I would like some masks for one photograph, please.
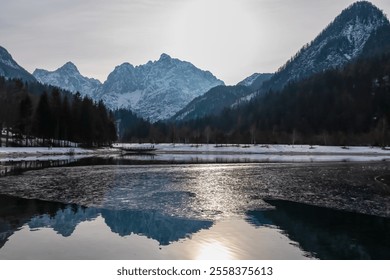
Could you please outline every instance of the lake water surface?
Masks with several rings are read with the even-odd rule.
[[[65,162],[63,166],[35,168],[0,177],[0,259],[308,259],[390,259],[390,194],[389,187],[377,179],[390,174],[390,168],[387,163],[255,163],[248,162],[196,164],[154,161],[148,157],[143,161],[120,157],[116,158],[92,158]]]

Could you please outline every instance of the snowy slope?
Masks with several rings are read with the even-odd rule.
[[[17,63],[8,52],[6,49],[0,46],[0,76],[10,79],[16,78],[17,79],[21,79],[28,82],[36,82],[35,78]]]
[[[264,82],[270,79],[273,75],[274,74],[266,73],[255,73],[250,76],[246,78],[242,81],[237,84],[237,85],[241,85],[253,88],[255,90],[261,87]]]
[[[313,74],[329,69],[341,67],[361,54],[364,47],[370,36],[378,29],[390,23],[382,11],[367,1],[361,1],[353,4],[346,9],[324,30],[309,44],[306,45],[277,72],[270,81],[263,86],[263,92],[269,89],[279,90],[285,86],[289,82],[300,80]]]
[[[49,71],[41,69],[36,69],[33,74],[36,79],[41,83],[59,87],[74,93],[78,92],[83,95],[93,96],[98,89],[101,85],[100,81],[82,76],[76,66],[71,62],[67,62],[66,64],[54,71]]]
[[[192,100],[216,86],[225,84],[209,72],[200,70],[190,63],[172,58],[166,54],[162,54],[159,60],[155,61],[150,61],[146,64],[134,67],[132,64],[126,63],[116,67],[114,71],[108,76],[107,80],[100,89],[99,93],[95,95],[95,99],[102,99],[111,109],[122,108],[130,108],[140,116],[148,119],[152,121],[156,121],[170,118]]]
[[[255,73],[250,76],[246,78],[237,84],[238,85],[248,86],[248,87],[252,85],[255,80],[262,74],[259,73]]]

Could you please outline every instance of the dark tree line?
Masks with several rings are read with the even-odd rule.
[[[26,84],[18,80],[6,80],[0,76],[0,128],[2,132],[3,141],[6,146],[13,145],[29,146],[42,145],[52,145],[57,146],[70,145],[70,142],[78,143],[89,147],[96,146],[108,145],[116,140],[116,129],[113,115],[106,108],[102,102],[95,103],[89,97],[81,97],[79,93],[74,95],[59,90],[53,87],[46,87],[38,84],[36,85]],[[37,93],[38,89],[42,89],[42,93]]]
[[[129,110],[124,109],[120,109],[113,112],[114,116],[117,121],[118,135],[120,140],[135,142],[147,139],[150,135],[150,131],[152,126],[152,124],[142,118],[138,117],[136,114]]]
[[[123,136],[124,140],[133,141],[210,143],[222,144],[227,143],[311,144],[336,145],[374,145],[385,146],[390,145],[389,123],[390,119],[390,54],[357,60],[341,69],[330,70],[313,76],[302,81],[289,84],[281,91],[275,92],[270,91],[260,96],[248,103],[237,108],[227,109],[217,116],[207,116],[199,119],[178,123],[156,123],[138,122],[140,128],[130,131]],[[131,132],[142,130],[142,135]]]

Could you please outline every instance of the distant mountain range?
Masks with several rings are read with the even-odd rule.
[[[44,70],[35,70],[34,75],[36,79],[43,83],[58,86],[74,92],[79,92],[83,95],[87,95],[96,100],[103,100],[107,106],[113,110],[123,108],[132,110],[140,116],[153,122],[171,117],[195,98],[216,86],[225,84],[209,72],[198,69],[191,63],[172,58],[166,54],[162,54],[158,61],[150,61],[146,64],[135,67],[127,62],[117,67],[109,75],[106,81],[102,85],[99,81],[82,76],[74,64],[69,62],[60,68],[52,72]]]
[[[213,221],[206,220],[190,219],[175,217],[162,213],[156,210],[142,210],[123,209],[119,210],[109,209],[102,209],[91,207],[86,207],[75,205],[68,205],[57,202],[45,201],[34,199],[27,199],[4,195],[0,195],[0,201],[3,205],[7,205],[6,209],[1,213],[0,220],[0,249],[4,246],[12,235],[21,227],[27,225],[32,230],[36,230],[44,228],[52,229],[57,233],[64,237],[68,237],[72,236],[77,226],[85,222],[90,222],[102,217],[106,225],[110,228],[111,232],[123,237],[135,234],[156,240],[161,245],[168,245],[172,243],[188,237],[201,230],[210,228],[213,224]]]
[[[46,214],[34,216],[28,221],[28,225],[32,230],[42,228],[51,228],[58,233],[65,237],[70,237],[73,233],[77,226],[83,222],[94,220],[101,215],[106,225],[110,228],[111,232],[115,233],[122,237],[136,234],[148,237],[158,241],[160,245],[166,245],[184,238],[201,230],[209,228],[213,225],[213,222],[204,220],[195,220],[171,217],[152,210],[145,211],[129,210],[115,210],[91,208],[83,208],[80,206],[68,207],[62,209],[58,209],[56,213],[51,215]]]
[[[385,46],[390,46],[389,32],[390,24],[383,12],[369,2],[365,1],[359,1],[348,7],[311,42],[306,45],[274,74],[260,74],[256,73],[245,79],[235,87],[223,87],[224,83],[209,72],[198,69],[193,64],[173,58],[164,53],[157,61],[150,61],[144,65],[134,66],[128,63],[124,63],[116,67],[103,84],[97,80],[82,76],[75,65],[70,62],[52,72],[46,70],[38,69],[31,75],[14,61],[11,56],[4,48],[0,48],[0,75],[9,78],[18,78],[28,82],[37,80],[42,83],[60,87],[73,92],[79,92],[96,100],[103,100],[108,107],[112,109],[124,108],[130,109],[138,115],[153,122],[160,120],[170,119],[176,121],[186,120],[219,113],[226,107],[231,107],[248,102],[257,95],[266,93],[271,90],[276,91],[283,89],[289,83],[299,81],[312,75],[330,69],[339,68],[360,57],[377,53]]]
[[[6,49],[0,47],[0,77],[20,79],[27,82],[39,82],[46,85],[55,86],[74,93],[78,92],[83,96],[88,96],[97,101],[103,100],[108,108],[114,110],[123,108],[131,110],[141,117],[153,122],[170,118],[194,99],[216,86],[224,85],[223,81],[219,80],[208,71],[201,70],[190,63],[173,58],[163,53],[157,61],[150,61],[144,65],[136,66],[126,63],[116,67],[103,84],[98,80],[83,76],[71,61],[54,71],[36,69],[32,75],[18,65]]]
[[[380,52],[385,45],[390,46],[389,29],[390,24],[383,12],[367,1],[360,1],[343,10],[341,14],[331,23],[310,43],[306,45],[282,67],[274,74],[260,74],[256,73],[245,79],[237,85],[248,87],[253,90],[244,92],[240,91],[241,94],[237,94],[237,89],[228,88],[215,90],[214,89],[195,99],[175,115],[173,121],[183,121],[220,113],[224,107],[231,107],[246,103],[259,94],[264,94],[270,90],[277,91],[282,89],[289,83],[301,80],[310,76],[330,69],[339,68],[359,57],[368,55],[372,55],[376,52]],[[218,92],[218,96],[212,93]]]

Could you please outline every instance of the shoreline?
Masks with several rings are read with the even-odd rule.
[[[115,144],[112,146],[119,149],[123,147],[130,148],[138,147],[138,148],[154,146],[156,154],[186,154],[235,155],[284,155],[288,156],[299,155],[341,155],[372,156],[376,155],[381,156],[390,156],[390,148],[384,149],[379,147],[363,146],[355,146],[345,147],[335,146],[303,145],[244,145],[242,144],[238,145],[230,144],[217,146],[213,144],[149,144]]]
[[[64,157],[89,157],[111,155],[121,155],[121,147],[128,147],[138,148],[143,147],[149,147],[152,145],[157,149],[151,155],[156,157],[175,160],[183,158],[195,158],[206,159],[210,158],[245,159],[262,162],[264,161],[275,162],[317,162],[328,161],[341,162],[346,161],[373,162],[390,161],[390,150],[377,147],[360,146],[350,147],[322,146],[298,145],[230,145],[216,146],[213,144],[202,144],[202,145],[190,144],[114,144],[112,148],[85,149],[81,148],[15,147],[0,147],[0,162],[23,160],[44,160],[45,158]],[[136,154],[130,154],[131,157],[136,157]]]
[[[106,148],[93,150],[95,149],[73,148],[59,148],[55,147],[51,148],[45,147],[0,147],[0,162],[15,161],[26,161],[43,160],[62,159],[72,157],[79,158],[86,157],[90,157],[102,155],[113,154],[119,153],[118,149]]]

